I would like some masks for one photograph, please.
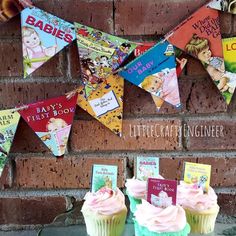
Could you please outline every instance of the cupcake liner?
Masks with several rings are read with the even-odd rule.
[[[214,230],[216,219],[217,216],[219,211],[219,207],[218,207],[214,209],[209,210],[211,211],[202,212],[198,212],[192,211],[188,209],[185,209],[187,221],[190,224],[191,228],[191,233],[195,233],[206,234],[213,232]]]
[[[139,223],[135,220],[134,219],[135,232],[135,236],[187,236],[190,232],[190,227],[188,223],[186,225],[184,229],[180,231],[176,232],[159,232],[161,233],[149,231],[148,228],[145,227],[138,224]]]
[[[91,213],[82,212],[85,220],[87,232],[88,235],[93,236],[121,236],[124,230],[125,222],[127,213],[126,209],[119,213],[111,216],[98,215]]]
[[[138,198],[132,197],[127,191],[127,195],[129,199],[130,203],[130,209],[133,214],[136,210],[136,207],[137,205],[142,203],[142,200],[140,199],[136,199]]]

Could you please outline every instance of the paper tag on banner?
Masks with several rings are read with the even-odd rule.
[[[74,25],[59,18],[40,9],[34,7],[32,8],[27,8],[21,12],[21,20],[22,40],[23,56],[24,74],[24,78],[25,78],[32,73],[41,66],[47,61],[59,52],[65,47],[71,43],[75,38]]]
[[[67,145],[68,139],[73,121],[73,118],[75,113],[77,97],[77,94],[69,99],[66,98],[66,96],[62,96],[27,105],[28,107],[27,109],[19,111],[19,112],[24,119],[37,135],[43,142],[51,151],[55,156],[60,156],[64,155]]]
[[[4,110],[0,111],[0,178],[4,168],[7,158],[8,155],[13,142],[13,141],[17,128],[20,118],[20,114],[12,109],[8,110]]]
[[[33,5],[33,3],[29,0],[0,0],[0,24],[9,20],[20,13],[23,10],[28,7],[32,7]]]
[[[121,137],[122,135],[123,106],[124,84],[124,79],[116,75],[110,75],[105,81],[100,84],[99,89],[92,91],[89,97],[87,97],[82,85],[78,91],[78,99],[77,103],[80,107],[91,115],[117,135]]]

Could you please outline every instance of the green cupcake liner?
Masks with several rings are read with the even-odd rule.
[[[127,195],[129,199],[130,203],[130,209],[133,214],[136,210],[136,206],[142,203],[142,200],[140,199],[135,198],[130,195],[129,194],[127,191]]]
[[[160,232],[162,233],[153,232],[149,230],[145,227],[138,224],[138,222],[134,219],[135,232],[135,236],[187,236],[190,232],[190,227],[188,223],[186,225],[184,229],[180,231],[176,232]]]

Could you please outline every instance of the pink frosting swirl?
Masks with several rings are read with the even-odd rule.
[[[142,200],[142,204],[138,205],[137,204],[137,209],[135,213],[134,213],[136,221],[142,226],[146,227],[149,231],[158,233],[161,232],[176,232],[180,231],[184,229],[186,225],[186,217],[184,209],[178,205],[176,206],[172,205],[166,208],[162,208],[156,207],[147,202],[146,200]]]
[[[182,181],[181,181],[177,188],[177,203],[184,207],[184,208],[197,211],[202,211],[210,209],[218,206],[217,203],[217,196],[214,191],[210,186],[208,191],[209,192],[204,194],[204,193],[202,189],[193,187],[193,184],[188,184]]]
[[[103,215],[113,215],[123,210],[127,210],[127,209],[125,205],[125,198],[123,193],[117,188],[116,192],[111,189],[105,187],[94,193],[88,192],[85,196],[85,201],[81,211],[84,212],[87,210],[89,210],[95,213]]]
[[[146,198],[147,190],[147,181],[144,181],[136,179],[135,178],[134,176],[132,179],[127,179],[125,186],[126,186],[128,194],[135,198],[140,199],[144,199]],[[155,178],[162,179],[164,178],[160,175],[159,176]]]

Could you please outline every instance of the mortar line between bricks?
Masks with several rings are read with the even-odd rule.
[[[145,156],[147,156],[151,154],[157,154],[162,158],[169,155],[173,158],[176,157],[180,158],[185,157],[190,158],[196,156],[202,158],[212,156],[222,158],[222,157],[229,158],[236,158],[236,151],[228,151],[222,150],[216,151],[218,150],[208,151],[204,150],[200,151],[199,150],[195,151],[165,151],[161,150],[135,151],[120,150],[118,151],[102,151],[98,153],[91,151],[75,152],[71,152],[65,157],[86,158],[83,156],[96,157],[116,158],[118,159],[122,157],[136,157],[136,156],[141,154]],[[49,153],[46,157],[44,153],[24,153],[24,157],[21,157],[22,153],[12,153],[8,156],[11,158],[18,158],[16,159],[33,157],[42,158],[46,158],[50,159],[52,158],[57,159]]]
[[[80,188],[79,190],[75,188],[71,189],[39,189],[33,190],[29,189],[3,190],[0,191],[0,198],[13,198],[17,197],[21,198],[36,197],[72,197],[72,196],[77,198],[82,199],[89,190],[89,188]],[[230,193],[234,194],[236,193],[236,189],[233,185],[229,187],[213,187],[217,194],[218,193]],[[123,190],[126,188],[120,188]]]

